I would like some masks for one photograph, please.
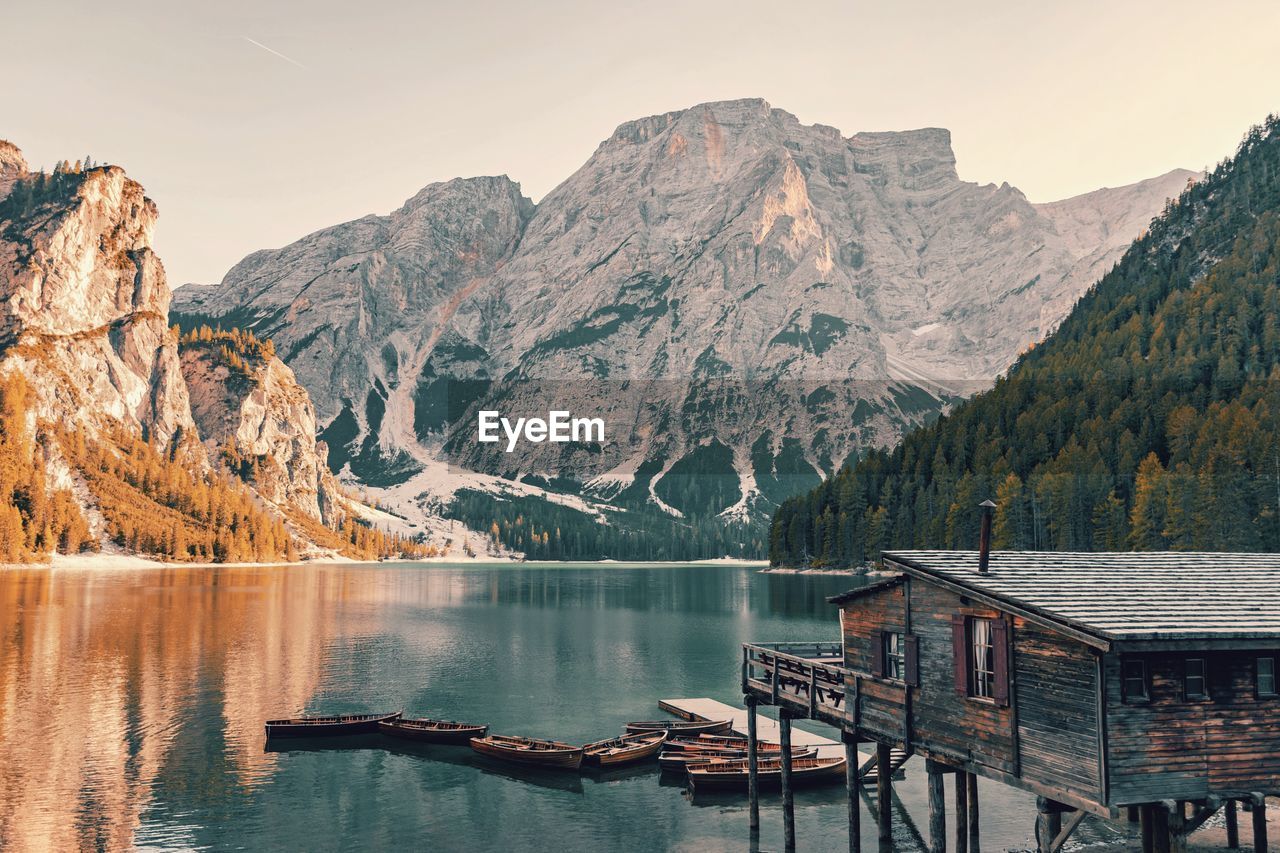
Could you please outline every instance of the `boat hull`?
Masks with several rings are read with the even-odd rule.
[[[637,733],[666,731],[674,735],[682,735],[705,733],[713,733],[727,731],[732,725],[732,720],[709,721],[661,720],[663,721],[647,721],[627,723],[625,727],[627,733]]]
[[[583,751],[580,747],[571,747],[552,749],[522,749],[515,746],[492,741],[488,738],[471,738],[470,743],[471,748],[478,753],[493,758],[511,763],[553,769],[576,770],[582,765]]]
[[[588,745],[584,747],[583,764],[605,768],[616,767],[641,761],[655,756],[662,748],[667,738],[667,732],[659,732],[625,736],[614,741],[631,741],[616,751],[593,753],[591,747],[612,742],[608,741]]]
[[[696,790],[711,789],[745,789],[748,785],[749,773],[746,760],[690,766],[687,773],[688,785]],[[844,783],[846,778],[846,761],[842,758],[821,759],[794,759],[792,771],[792,785],[796,787],[814,785]],[[757,781],[760,788],[778,788],[781,784],[781,769],[779,760],[758,763]]]
[[[374,733],[378,732],[380,723],[398,719],[402,712],[380,715],[347,715],[321,718],[268,721],[265,725],[267,739],[292,738],[311,738],[334,737]]]
[[[378,731],[387,736],[427,743],[467,745],[472,738],[483,737],[487,732],[487,726],[479,725],[467,725],[459,727],[443,728],[422,724],[435,723],[439,721],[397,719],[378,723]]]
[[[664,751],[658,757],[659,766],[666,772],[685,772],[689,766],[714,761],[737,761],[744,760],[748,757],[746,750],[727,750],[718,752],[700,751]],[[816,748],[794,747],[792,753],[795,760],[816,757]],[[780,753],[776,749],[765,758],[775,759]]]

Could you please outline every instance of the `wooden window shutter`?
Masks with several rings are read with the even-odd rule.
[[[966,619],[964,615],[957,614],[952,616],[952,634],[955,690],[962,695],[967,695],[969,688],[969,658],[966,625]]]
[[[884,632],[879,630],[871,632],[871,665],[872,675],[878,678],[884,677],[885,673],[884,638]]]
[[[1008,624],[1004,619],[998,618],[992,621],[993,685],[993,698],[996,705],[1000,707],[1007,707],[1009,703],[1009,647]]]
[[[904,640],[904,680],[909,686],[918,687],[920,683],[919,674],[919,646],[918,637],[914,635],[907,635]]]

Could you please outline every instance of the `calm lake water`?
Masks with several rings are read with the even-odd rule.
[[[125,849],[373,850],[400,847],[449,851],[712,851],[748,849],[745,796],[692,797],[648,766],[602,776],[547,774],[502,767],[459,747],[384,747],[376,735],[341,749],[264,752],[263,720],[292,714],[395,710],[491,724],[492,731],[584,742],[617,734],[625,721],[658,717],[658,698],[702,696],[737,702],[741,642],[838,638],[835,610],[823,598],[850,587],[850,578],[776,575],[730,566],[399,565],[113,571],[35,570],[0,573],[0,848],[7,850]],[[1035,810],[1032,797],[983,782],[983,846],[988,850],[1028,849]],[[846,850],[845,793],[838,787],[797,793],[797,825],[800,850]],[[895,850],[918,850],[916,827],[927,827],[923,767],[914,759],[897,787],[901,801]],[[772,795],[762,804],[762,849],[781,848],[781,814]],[[864,801],[865,849],[874,849],[874,829]]]

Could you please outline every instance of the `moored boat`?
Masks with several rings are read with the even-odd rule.
[[[747,750],[730,749],[715,751],[673,751],[664,749],[658,756],[658,764],[664,771],[683,772],[690,766],[697,764],[743,760],[748,758]],[[816,748],[798,746],[792,748],[793,759],[817,757]],[[772,757],[763,760],[772,760],[780,755],[780,750],[776,749],[769,753],[761,753]]]
[[[583,760],[585,764],[607,767],[617,766],[649,758],[657,754],[667,740],[668,732],[644,732],[625,735],[588,744],[583,747]]]
[[[487,732],[488,726],[423,718],[401,718],[378,722],[378,728],[383,734],[400,738],[431,743],[452,744],[468,744],[471,738],[484,736]]]
[[[490,735],[485,737],[470,738],[470,748],[481,754],[506,761],[549,768],[576,770],[581,766],[584,748],[560,742],[513,736]]]
[[[713,736],[701,736],[696,739],[691,739],[675,737],[669,739],[663,750],[696,752],[741,751],[745,754],[748,748],[747,739],[736,739],[732,738],[718,739]],[[760,753],[772,752],[777,753],[782,748],[778,742],[758,741],[757,748]]]
[[[690,765],[687,770],[688,784],[693,788],[746,788],[749,776],[749,762],[744,759],[729,761],[715,761]],[[843,757],[820,758],[819,757],[792,759],[792,782],[794,786],[841,782],[845,780],[846,762]],[[780,787],[781,761],[778,757],[757,761],[757,781],[763,787]]]
[[[308,716],[286,719],[268,720],[265,724],[267,739],[285,737],[329,737],[360,734],[377,733],[380,723],[400,718],[402,711],[392,713],[374,714],[358,714],[319,716]]]
[[[728,730],[732,724],[732,720],[676,720],[640,721],[627,723],[625,729],[627,733],[635,733],[665,731],[674,734],[685,735],[703,733],[714,733]]]

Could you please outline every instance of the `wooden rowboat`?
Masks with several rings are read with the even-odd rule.
[[[487,732],[488,726],[420,718],[399,718],[380,722],[377,728],[385,735],[424,742],[447,744],[465,744],[475,737],[483,737]]]
[[[748,759],[747,750],[693,751],[672,751],[664,749],[659,755],[658,764],[664,771],[683,772],[691,765],[713,762],[724,762]],[[793,759],[817,757],[817,748],[798,746],[792,748]],[[774,758],[780,755],[780,750],[775,749],[769,754]],[[765,757],[764,761],[773,760]]]
[[[583,747],[583,760],[587,764],[603,767],[613,767],[649,758],[657,754],[667,739],[669,733],[664,732],[645,732],[625,735],[588,744]]]
[[[690,765],[687,770],[688,784],[695,789],[718,788],[744,788],[748,785],[749,769],[747,760],[732,760]],[[846,775],[846,762],[843,757],[792,759],[792,784],[796,786],[839,782],[844,783]],[[771,759],[757,761],[757,783],[763,787],[780,787],[781,760]]]
[[[700,736],[697,740],[678,738],[669,739],[664,747],[664,751],[702,752],[735,751],[747,752],[748,745],[746,740],[728,739],[718,740],[714,739],[703,740]],[[778,753],[781,749],[780,744],[775,742],[757,741],[757,748],[760,753]]]
[[[265,723],[267,739],[283,737],[328,737],[372,733],[377,733],[380,723],[397,719],[401,716],[402,712],[398,711],[393,713],[375,714],[358,714],[302,717],[289,719],[270,720]]]
[[[491,735],[486,737],[475,737],[470,739],[471,748],[481,754],[506,761],[556,769],[578,770],[583,760],[583,748],[560,742],[521,737]]]
[[[664,731],[674,734],[686,735],[690,734],[722,732],[728,730],[732,724],[732,720],[708,721],[700,720],[696,721],[676,720],[643,721],[626,723],[625,729],[627,733],[635,733]]]

